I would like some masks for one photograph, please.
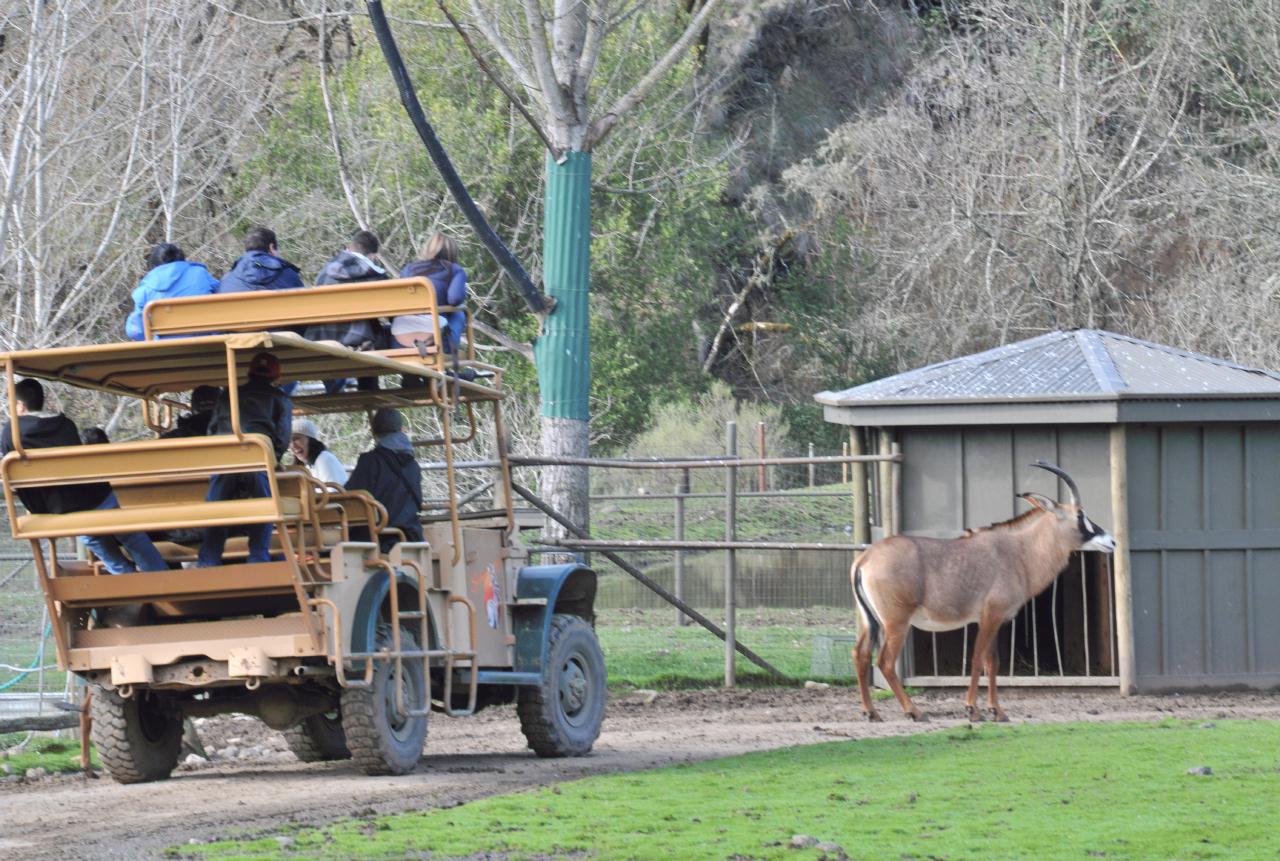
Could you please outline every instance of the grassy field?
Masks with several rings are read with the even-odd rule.
[[[596,627],[606,661],[611,686],[665,689],[703,686],[724,681],[724,642],[699,626],[676,627],[673,622],[674,610],[600,610]],[[849,654],[838,644],[829,661],[818,660],[818,670],[833,664],[836,672],[812,672],[815,637],[852,635],[851,612],[838,608],[810,608],[801,610],[775,609],[744,609],[737,612],[738,640],[781,670],[790,682],[799,684],[808,679],[847,684],[853,682]],[[740,680],[750,684],[753,677],[765,678],[764,672],[739,654],[736,662]],[[721,615],[708,610],[706,615],[719,625],[723,622]],[[827,641],[818,640],[820,651]]]
[[[452,809],[343,821],[325,828],[290,831],[284,841],[271,836],[171,850],[173,854],[225,859],[299,856],[333,858],[459,857],[655,859],[802,859],[850,857],[861,859],[1133,859],[1276,858],[1280,850],[1280,723],[1259,721],[1167,722],[1153,724],[984,725],[900,738],[872,739],[803,747],[638,773],[590,778],[536,791],[487,799]],[[797,834],[839,847],[791,849]],[[1212,775],[1192,775],[1187,769],[1208,765]]]
[[[51,773],[80,771],[79,756],[79,741],[49,737],[35,737],[20,750],[11,750],[11,746],[20,742],[26,737],[26,733],[0,734],[0,772],[6,764],[14,774],[23,774],[28,768],[42,767]],[[90,753],[92,763],[96,767],[101,767],[95,751],[92,747]]]
[[[737,534],[741,540],[782,540],[812,542],[844,542],[849,540],[844,528],[851,523],[852,485],[838,483],[798,489],[773,497],[739,498],[737,506]],[[673,499],[637,499],[601,501],[592,504],[591,527],[594,537],[627,540],[672,538],[673,530]],[[694,498],[686,500],[685,537],[690,540],[715,540],[724,538],[724,500],[720,498]],[[841,495],[815,497],[802,495],[812,490],[830,491]],[[748,488],[744,484],[739,487],[745,492]]]

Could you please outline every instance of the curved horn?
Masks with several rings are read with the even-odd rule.
[[[1080,494],[1077,486],[1073,479],[1064,471],[1055,465],[1046,462],[1042,460],[1038,460],[1029,466],[1040,468],[1059,476],[1069,489],[1072,499],[1072,505],[1081,506]]]

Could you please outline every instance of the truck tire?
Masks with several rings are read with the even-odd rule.
[[[593,628],[581,617],[557,614],[552,620],[547,651],[548,658],[542,672],[542,682],[536,687],[521,687],[518,694],[517,711],[523,732],[531,749],[540,757],[582,756],[589,752],[598,736],[604,716],[607,680],[604,659]]]
[[[298,724],[283,731],[286,741],[290,749],[301,762],[314,762],[350,759],[352,755],[347,745],[340,712],[335,711],[309,716]]]
[[[126,700],[113,691],[100,688],[93,692],[91,703],[92,730],[91,737],[106,770],[115,781],[127,784],[167,779],[177,764],[183,735],[183,724],[180,712],[157,693],[140,690]]]
[[[427,716],[405,717],[396,715],[393,684],[394,661],[376,661],[370,687],[344,689],[341,699],[341,720],[349,750],[355,763],[370,775],[406,774],[413,771],[422,753],[427,735]],[[420,710],[426,708],[426,684],[422,661],[418,659],[405,659],[402,664],[403,703],[407,709]],[[390,624],[379,624],[374,651],[390,647],[392,643]],[[408,628],[401,626],[401,646],[407,651],[418,649],[416,637]]]

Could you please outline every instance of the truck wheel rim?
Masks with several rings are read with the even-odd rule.
[[[395,687],[395,674],[394,667],[389,667],[390,671],[384,688],[387,719],[390,731],[396,738],[403,739],[409,736],[411,731],[411,719],[396,708]],[[417,689],[415,681],[406,666],[401,673],[401,687],[403,694],[402,701],[405,709],[414,709],[417,703]]]
[[[567,659],[561,669],[559,684],[559,698],[562,710],[566,717],[572,721],[581,714],[585,707],[588,697],[590,682],[588,671],[578,655],[573,655]]]

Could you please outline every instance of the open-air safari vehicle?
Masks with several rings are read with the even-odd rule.
[[[540,756],[582,755],[591,749],[603,719],[606,671],[592,625],[597,575],[579,564],[533,565],[518,539],[502,419],[501,369],[475,361],[470,342],[456,358],[426,347],[362,352],[280,330],[322,322],[436,312],[433,288],[422,278],[293,290],[155,301],[145,310],[149,341],[3,353],[10,405],[17,377],[31,377],[137,398],[150,427],[160,431],[182,393],[202,384],[229,387],[233,434],[12,451],[0,464],[13,536],[30,541],[56,638],[59,664],[92,684],[93,739],[108,771],[119,782],[164,779],[177,765],[184,717],[241,711],[286,732],[292,749],[304,760],[352,758],[369,774],[412,771],[423,749],[431,709],[455,716],[514,700],[528,745]],[[242,432],[236,394],[253,355],[266,349],[279,357],[282,383],[380,375],[411,375],[405,388],[294,396],[295,415],[372,410],[382,406],[436,410],[442,434],[416,443],[441,450],[450,495],[422,513],[425,542],[398,540],[389,552],[381,552],[376,537],[387,532],[385,510],[366,493],[322,484],[300,468],[279,466],[268,438]],[[475,435],[479,413],[490,412],[498,450],[493,509],[469,512],[459,507],[453,447]],[[111,576],[98,561],[75,558],[76,536],[139,532],[151,533],[171,570]],[[61,514],[20,513],[16,489],[109,481],[121,507]],[[220,567],[181,568],[196,557],[201,527],[274,523],[273,562],[248,563],[245,538],[230,539]],[[270,497],[205,501],[211,475],[265,472]],[[368,527],[374,543],[350,540],[356,526]]]

